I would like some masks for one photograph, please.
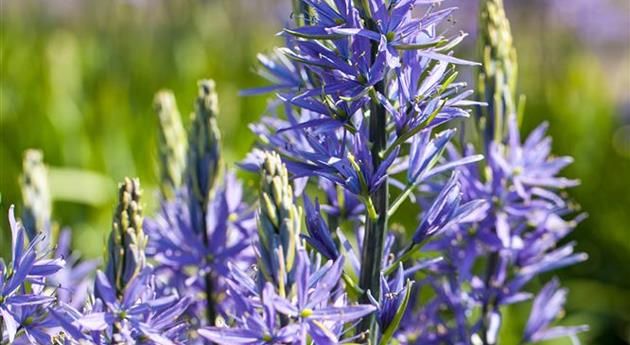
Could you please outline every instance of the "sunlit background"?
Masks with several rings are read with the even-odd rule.
[[[290,17],[290,0],[124,1],[37,0],[1,1],[0,172],[1,212],[5,215],[10,204],[21,204],[18,185],[23,149],[41,148],[49,165],[55,221],[74,230],[74,243],[88,257],[100,256],[111,219],[116,183],[126,176],[139,176],[143,184],[149,214],[156,204],[156,140],[157,122],[152,110],[153,93],[162,88],[173,89],[182,115],[191,112],[198,79],[210,77],[217,81],[221,107],[220,122],[225,152],[230,165],[241,158],[255,140],[245,125],[261,116],[268,101],[266,97],[240,98],[237,90],[265,83],[253,73],[257,54],[282,43],[274,35]],[[571,236],[590,257],[589,261],[558,273],[570,290],[566,324],[588,323],[592,330],[581,338],[587,344],[630,344],[630,2],[626,0],[506,0],[519,57],[521,92],[527,95],[525,131],[544,121],[549,121],[556,155],[572,155],[577,161],[564,171],[567,176],[581,179],[582,185],[569,191],[571,196],[590,215]],[[477,14],[474,0],[448,0],[447,4],[462,7],[450,24],[471,33],[468,42],[459,49],[460,56],[476,59],[475,29]],[[511,316],[504,332],[504,344],[516,343],[527,316],[522,310],[506,310]],[[0,227],[0,252],[5,258],[10,237],[4,215]],[[473,70],[465,72],[472,81]]]

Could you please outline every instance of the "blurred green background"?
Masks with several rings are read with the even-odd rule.
[[[220,124],[229,164],[241,159],[254,141],[246,125],[260,116],[267,104],[267,97],[239,98],[237,90],[265,83],[252,72],[256,64],[256,55],[282,43],[274,35],[289,18],[289,1],[255,0],[161,1],[156,0],[100,1],[63,0],[53,1],[1,1],[0,170],[1,214],[5,214],[13,202],[19,207],[20,197],[17,181],[20,173],[22,153],[26,148],[41,148],[49,165],[55,221],[74,230],[74,242],[87,257],[100,256],[113,208],[115,184],[125,176],[139,176],[144,186],[148,209],[156,207],[156,119],[152,111],[152,95],[161,88],[173,89],[183,115],[191,112],[198,79],[210,77],[217,81],[221,107]],[[569,193],[590,215],[571,236],[590,257],[588,262],[558,273],[570,290],[566,324],[589,323],[592,330],[581,338],[588,344],[630,344],[630,4],[625,0],[534,0],[528,1],[506,0],[519,55],[521,93],[528,95],[524,129],[529,130],[542,121],[549,121],[556,155],[572,155],[577,160],[564,174],[582,180],[582,185]],[[476,16],[474,0],[451,1],[447,3],[463,7],[451,22],[455,30],[474,30]],[[515,343],[526,316],[517,310],[506,311],[515,316],[504,329],[504,344]],[[0,253],[5,258],[10,239],[6,220],[0,224]],[[459,50],[461,56],[475,58],[474,34]]]

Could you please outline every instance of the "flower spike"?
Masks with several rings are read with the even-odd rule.
[[[51,213],[52,205],[48,182],[48,172],[43,160],[43,154],[40,150],[29,149],[24,152],[23,165],[23,173],[20,179],[20,184],[24,206],[22,217],[23,222],[30,241],[39,233],[45,233],[47,237],[43,240],[49,243],[50,239]]]
[[[159,121],[159,137],[160,181],[160,190],[164,198],[171,201],[175,196],[176,190],[181,188],[184,171],[186,164],[186,154],[187,148],[186,135],[176,103],[175,97],[171,91],[166,90],[156,93],[154,100],[154,108]]]
[[[118,205],[114,214],[112,225],[112,230],[110,234],[106,263],[106,276],[113,285],[117,294],[122,295],[126,287],[129,283],[146,266],[145,250],[147,239],[143,231],[142,225],[143,221],[140,184],[138,179],[125,178],[124,182],[119,185],[119,196]]]
[[[486,0],[481,2],[480,17],[480,40],[483,62],[478,78],[478,84],[480,100],[487,103],[487,108],[479,108],[481,114],[479,119],[481,127],[485,134],[486,143],[493,139],[499,143],[508,132],[508,117],[517,115],[516,102],[517,70],[517,58],[516,51],[513,46],[510,25],[503,6],[503,0]]]
[[[267,280],[275,283],[280,288],[287,288],[288,280],[287,275],[292,271],[295,259],[297,242],[299,238],[301,218],[301,213],[295,204],[292,187],[289,183],[289,178],[286,166],[282,162],[278,154],[271,152],[266,152],[261,171],[260,206],[258,213],[258,228],[260,256],[260,269]]]
[[[220,171],[222,163],[222,159],[220,147],[220,134],[217,122],[217,117],[219,110],[215,82],[212,80],[203,80],[198,83],[199,91],[194,114],[192,116],[192,125],[189,137],[189,153],[187,170],[188,178],[188,188],[198,203],[205,209],[220,177]]]

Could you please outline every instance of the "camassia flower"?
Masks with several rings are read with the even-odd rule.
[[[147,267],[132,278],[122,297],[117,297],[117,292],[103,272],[97,272],[94,289],[96,300],[89,310],[82,315],[68,306],[57,313],[59,319],[66,320],[66,328],[69,334],[75,335],[75,341],[91,341],[97,344],[105,342],[122,343],[127,344],[151,340],[153,344],[168,345],[176,344],[175,340],[182,337],[179,317],[186,309],[190,302],[188,298],[177,298],[177,296],[157,297],[154,289],[153,274],[151,268]]]
[[[298,324],[290,324],[282,327],[278,319],[277,311],[272,301],[274,296],[273,287],[272,283],[267,283],[262,293],[262,302],[264,306],[259,312],[250,307],[252,312],[244,316],[240,321],[241,327],[229,328],[212,327],[199,329],[198,333],[203,337],[218,344],[250,344],[255,345],[295,343],[299,338],[300,333]]]
[[[311,246],[315,248],[328,259],[335,260],[339,257],[339,252],[333,238],[330,230],[320,214],[320,206],[317,198],[315,201],[315,205],[313,205],[308,197],[304,195],[304,204],[306,211],[306,225],[309,235],[310,236],[302,236]]]
[[[452,51],[467,34],[451,32],[450,15],[455,11],[438,0],[294,0],[294,21],[281,32],[285,46],[261,57],[259,73],[272,83],[243,93],[277,92],[264,118],[250,126],[259,141],[240,166],[259,174],[257,200],[251,203],[236,175],[224,166],[215,81],[201,80],[188,133],[184,131],[173,94],[164,91],[155,96],[155,106],[159,121],[160,209],[152,219],[144,219],[139,180],[126,178],[120,187],[102,270],[96,272],[92,291],[82,294],[96,262],[81,262],[69,246],[69,231],[60,234],[56,253],[52,256],[51,200],[40,152],[27,151],[22,182],[26,230],[14,219],[11,207],[12,259],[9,265],[0,260],[0,342],[15,344],[93,345],[274,344],[324,345],[365,343],[374,345],[497,344],[507,306],[535,298],[521,343],[535,342],[565,336],[573,338],[587,327],[552,326],[560,315],[567,293],[555,278],[537,293],[530,282],[542,274],[586,260],[573,242],[561,243],[582,219],[562,191],[578,183],[558,175],[573,159],[551,156],[551,141],[542,125],[521,141],[516,98],[516,54],[501,0],[481,0],[483,66],[479,75],[478,101],[469,100],[473,92],[457,79],[457,65],[476,64],[456,58]],[[469,117],[469,106],[477,109],[473,129]],[[412,219],[416,229],[403,229]]]
[[[318,271],[311,273],[310,261],[305,250],[301,249],[298,253],[295,276],[297,292],[293,298],[278,297],[274,298],[274,303],[279,312],[292,318],[319,344],[333,344],[337,342],[337,338],[328,326],[334,326],[334,329],[340,331],[339,326],[351,321],[359,319],[373,312],[376,308],[371,305],[346,305],[345,296],[334,291],[340,281],[343,267],[343,258],[339,258],[334,262],[329,262]],[[328,304],[332,300],[332,305]]]
[[[163,203],[160,211],[155,218],[146,218],[144,227],[151,240],[147,249],[147,255],[157,262],[155,270],[165,282],[165,288],[178,290],[181,295],[196,295],[205,293],[206,274],[211,274],[213,284],[220,292],[224,285],[222,278],[228,276],[228,263],[236,264],[245,267],[255,261],[251,248],[253,242],[250,238],[254,230],[255,223],[253,211],[242,201],[242,186],[231,173],[226,175],[224,181],[217,189],[205,215],[207,236],[210,240],[207,245],[201,240],[202,236],[194,231],[188,208],[187,190],[182,189],[174,201]],[[203,309],[205,302],[195,300],[193,303],[194,317],[203,318]],[[218,311],[225,312],[221,301],[217,301]]]
[[[446,230],[453,225],[472,222],[483,218],[487,209],[487,203],[482,200],[473,200],[462,205],[462,196],[461,187],[459,183],[459,175],[456,171],[451,177],[437,197],[430,208],[426,213],[422,221],[416,230],[412,239],[414,244],[420,243],[428,237],[437,235],[440,232]]]
[[[47,254],[38,252],[37,247],[43,239],[44,234],[36,234],[26,246],[26,231],[21,223],[17,222],[14,215],[14,207],[11,205],[9,212],[9,222],[12,236],[11,249],[11,261],[8,265],[0,258],[0,327],[0,340],[13,344],[32,343],[50,343],[54,323],[46,322],[48,311],[55,299],[54,295],[46,289],[49,277],[60,270],[66,264],[62,258],[48,259]]]
[[[371,294],[368,295],[373,304],[377,307],[377,321],[382,332],[391,336],[397,329],[408,303],[411,291],[412,281],[405,282],[405,272],[401,263],[399,266],[393,278],[389,281],[382,273],[380,282],[381,286],[379,299],[374,298]]]
[[[408,344],[436,344],[449,343],[497,344],[504,316],[502,312],[505,306],[526,301],[532,297],[528,284],[535,276],[586,260],[586,253],[575,253],[575,243],[559,244],[575,227],[583,217],[568,218],[575,210],[559,191],[576,185],[577,181],[558,176],[560,170],[572,162],[570,157],[551,157],[551,139],[545,136],[546,125],[539,126],[522,143],[517,119],[515,98],[516,76],[516,58],[508,21],[501,0],[484,0],[481,6],[481,36],[484,54],[484,65],[479,82],[480,95],[489,105],[478,109],[476,127],[482,129],[476,147],[482,148],[485,158],[479,165],[462,165],[457,168],[460,178],[460,193],[445,193],[442,205],[449,205],[459,199],[463,202],[483,201],[487,209],[483,212],[477,212],[472,222],[462,222],[445,230],[444,235],[425,246],[424,250],[440,252],[444,259],[429,268],[430,274],[424,283],[436,292],[425,306],[405,320],[398,338]],[[547,333],[549,322],[557,316],[567,290],[558,290],[559,283],[554,280],[537,295],[523,339],[524,344],[563,335],[573,336],[586,327],[551,328]],[[474,153],[473,144],[463,146],[463,154],[453,147],[448,150],[450,159],[456,161]],[[449,207],[443,207],[433,218],[438,225],[450,216]]]
[[[155,278],[152,267],[147,264],[145,257],[146,236],[142,228],[143,218],[140,196],[141,192],[138,180],[126,179],[119,187],[119,201],[113,219],[106,262],[106,271],[97,271],[94,287],[94,295],[89,305],[83,310],[77,310],[68,305],[64,305],[52,314],[66,331],[68,340],[78,343],[86,342],[114,344],[133,344],[148,341],[161,345],[171,345],[182,336],[182,325],[179,319],[191,303],[187,297],[181,298],[175,294],[166,295],[156,288]]]
[[[588,326],[581,326],[565,327],[559,326],[553,327],[549,327],[552,322],[562,313],[563,306],[566,300],[567,290],[559,288],[559,280],[553,279],[543,287],[534,300],[532,309],[524,334],[523,342],[528,343],[541,341],[555,338],[568,336],[573,337],[578,333],[588,330]]]
[[[336,219],[337,221],[348,220],[358,222],[365,213],[365,208],[360,199],[345,189],[325,179],[320,179],[318,186],[326,193],[326,202],[321,205],[322,211],[331,219]]]
[[[57,246],[55,252],[55,257],[64,259],[66,263],[62,269],[50,277],[50,284],[57,287],[56,296],[60,302],[71,305],[75,308],[79,308],[84,305],[89,295],[88,288],[92,283],[91,277],[94,271],[99,266],[99,260],[95,259],[91,260],[82,260],[78,251],[72,251],[70,247],[71,245],[71,230],[65,228],[59,235],[57,241]]]
[[[454,130],[439,132],[437,127],[469,115],[465,107],[478,104],[467,99],[470,95],[464,84],[456,82],[455,65],[472,63],[453,57],[451,51],[465,35],[461,34],[450,35],[440,26],[454,9],[440,9],[432,3],[424,12],[416,10],[429,3],[414,1],[304,1],[296,7],[297,25],[285,28],[286,45],[264,63],[272,84],[267,90],[280,90],[277,103],[269,110],[270,114],[251,127],[259,139],[259,145],[242,165],[251,170],[259,169],[263,161],[262,150],[273,150],[279,154],[291,178],[302,186],[308,181],[324,187],[328,203],[321,206],[329,220],[324,220],[317,207],[305,201],[308,235],[304,234],[306,243],[326,258],[337,260],[347,255],[354,272],[343,272],[343,279],[362,303],[369,303],[367,289],[380,304],[380,273],[398,268],[393,262],[409,261],[423,243],[455,225],[484,212],[485,202],[464,203],[459,185],[450,184],[431,210],[423,214],[415,238],[400,238],[402,252],[392,251],[387,220],[409,199],[413,199],[433,179],[439,180],[445,172],[482,159],[477,154],[450,162],[440,156],[453,136]],[[278,267],[287,284],[294,285],[297,280],[290,261],[287,268],[266,263],[271,248],[265,232],[259,234],[262,243],[260,271]],[[369,336],[374,343],[381,336],[392,337],[395,327],[384,334],[368,316],[361,318],[359,335],[370,328]],[[389,193],[390,185],[402,190],[394,200]],[[279,295],[286,299],[288,292],[284,287],[276,285]],[[361,251],[361,261],[354,255],[351,242]],[[351,220],[352,229],[343,229],[345,220]],[[282,252],[295,246],[282,242]],[[291,78],[278,76],[291,70]],[[383,260],[385,251],[395,257]],[[408,181],[400,182],[399,177],[404,174]],[[310,192],[307,182],[303,193]],[[410,261],[409,267],[421,267]],[[347,233],[353,234],[355,238],[347,239]]]
[[[290,296],[280,297],[271,283],[266,283],[261,292],[245,297],[239,296],[244,309],[250,311],[235,319],[238,326],[230,328],[214,327],[203,328],[198,332],[205,338],[220,344],[260,344],[305,343],[307,333],[315,344],[338,344],[340,336],[346,332],[343,325],[372,313],[376,308],[371,305],[348,305],[344,294],[340,290],[340,280],[343,268],[343,258],[328,262],[314,272],[311,272],[310,261],[305,250],[301,248],[297,252],[295,272],[295,289]],[[242,281],[233,282],[237,285]],[[250,290],[246,288],[241,291]]]

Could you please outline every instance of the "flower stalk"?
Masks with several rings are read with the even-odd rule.
[[[187,148],[186,135],[177,106],[175,97],[171,91],[164,90],[159,92],[155,95],[154,102],[154,109],[159,121],[159,129],[158,133],[159,147],[160,175],[160,189],[162,196],[165,200],[173,200],[177,191],[182,185],[183,176],[186,165],[186,154]]]
[[[205,214],[212,199],[220,176],[220,170],[222,166],[222,158],[220,148],[220,133],[217,122],[218,109],[218,99],[214,80],[203,80],[198,83],[199,91],[196,103],[196,110],[193,115],[191,131],[189,138],[189,153],[187,170],[188,188],[191,200],[190,211],[194,229],[197,233],[201,233],[203,242],[206,247],[210,244]],[[207,317],[209,325],[214,325],[216,314],[215,302],[213,298],[213,272],[205,272],[205,289],[207,304]]]
[[[480,123],[480,129],[484,132],[485,146],[491,141],[502,142],[507,134],[508,117],[517,114],[516,96],[517,78],[517,55],[513,43],[509,20],[506,15],[502,0],[485,0],[481,2],[480,11],[479,41],[481,56],[483,63],[479,71],[477,86],[478,96],[481,101],[487,103],[487,107],[477,107],[478,119]]]
[[[366,211],[366,224],[361,256],[361,268],[359,280],[359,286],[364,291],[369,291],[375,296],[379,296],[380,286],[381,266],[383,254],[383,250],[388,220],[389,194],[387,176],[384,181],[369,197],[370,202]],[[386,148],[386,133],[387,121],[385,108],[376,98],[372,97],[370,105],[369,124],[369,143],[372,159],[372,163],[375,168],[380,166],[382,160],[381,154]],[[358,331],[372,330],[369,335],[375,344],[377,334],[376,330],[375,315],[359,326]],[[369,6],[363,2],[360,11],[368,29],[377,31],[376,24],[370,15]],[[375,61],[379,48],[379,42],[371,41],[371,60]],[[377,93],[385,94],[385,81],[383,80],[376,84],[374,88]],[[368,303],[369,299],[366,292],[360,298],[360,303]]]
[[[294,267],[298,238],[300,231],[300,223],[301,215],[299,210],[295,205],[292,187],[289,183],[289,177],[287,169],[277,154],[266,152],[261,170],[260,201],[258,220],[259,248],[260,253],[259,264],[260,271],[265,281],[272,282],[279,292],[280,296],[285,297],[291,286],[292,282],[288,277]]]
[[[110,234],[106,262],[106,275],[112,284],[119,299],[123,297],[126,286],[146,265],[145,251],[147,240],[142,228],[143,218],[140,184],[138,179],[125,178],[124,182],[119,185],[118,204],[112,222],[112,230]]]
[[[483,64],[478,77],[477,87],[480,100],[487,103],[487,107],[478,109],[478,117],[480,128],[484,134],[484,146],[487,150],[491,142],[501,143],[507,135],[508,117],[516,116],[517,108],[515,100],[517,77],[517,60],[516,51],[513,46],[510,25],[503,6],[503,0],[483,0],[480,7],[480,37],[479,41]],[[495,337],[489,337],[489,329],[493,314],[496,310],[496,297],[488,296],[482,303],[481,339],[485,345],[493,345],[496,341]],[[495,251],[489,254],[484,280],[485,286],[493,286],[498,265],[500,260],[499,253]]]

